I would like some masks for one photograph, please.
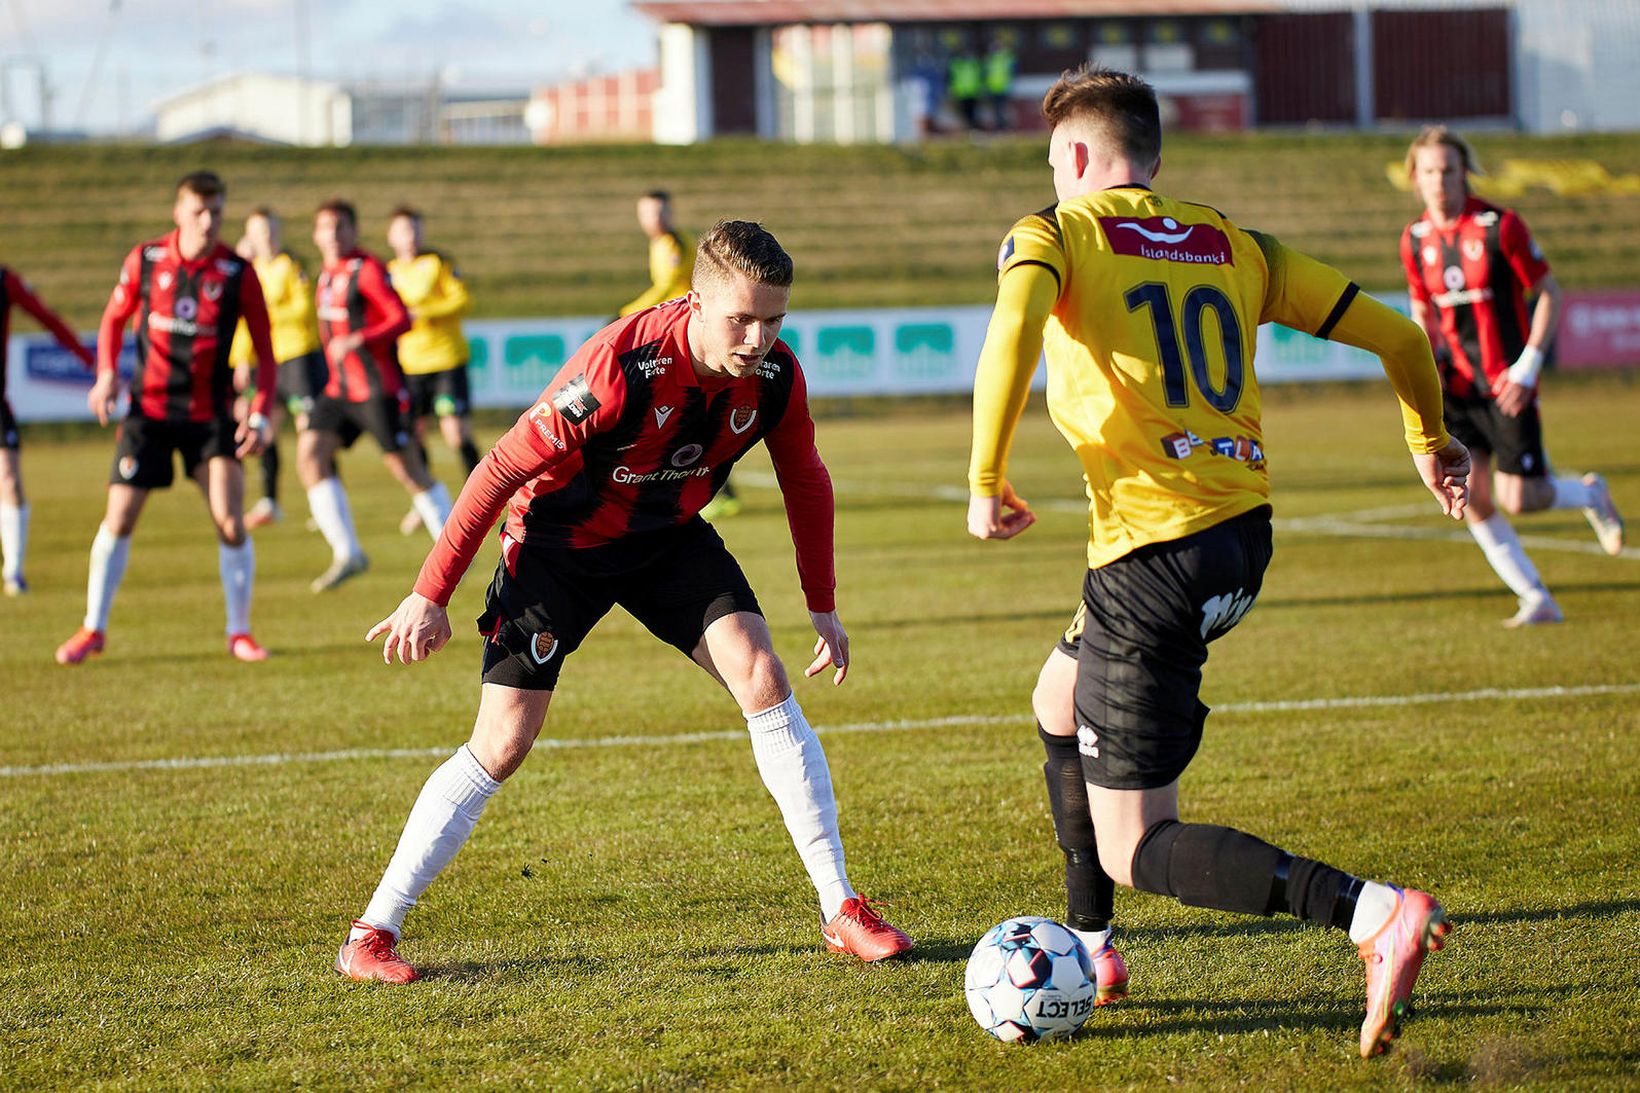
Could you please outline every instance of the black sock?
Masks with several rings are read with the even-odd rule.
[[[420,456],[423,467],[430,469],[430,462],[428,450],[423,442],[419,439],[415,439],[413,442],[415,449]]]
[[[277,504],[278,496],[278,483],[280,460],[277,443],[270,442],[261,454],[261,468],[263,496]]]
[[[473,470],[477,467],[480,458],[476,446],[472,440],[468,439],[462,442],[460,449],[460,454],[466,469],[466,473],[470,476]]]
[[[1284,910],[1301,919],[1348,929],[1362,882],[1318,861],[1295,857],[1252,836],[1230,828],[1168,820],[1153,825],[1143,836],[1133,858],[1133,885],[1140,890],[1172,896],[1188,905],[1249,914],[1267,915]]]
[[[1101,931],[1107,929],[1113,916],[1115,884],[1100,865],[1081,759],[1075,737],[1050,734],[1038,724],[1038,731],[1048,758],[1043,767],[1057,841],[1065,856],[1065,882],[1067,898],[1066,924],[1081,931]]]

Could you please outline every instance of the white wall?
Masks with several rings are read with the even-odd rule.
[[[1521,124],[1530,131],[1549,133],[1588,130],[1640,130],[1640,4],[1630,0],[1522,0],[1517,7],[1516,69]]]
[[[246,74],[226,78],[180,94],[156,104],[156,137],[162,141],[178,140],[210,129],[227,128],[285,144],[302,145],[348,144],[352,134],[345,124],[339,128],[337,120],[348,117],[347,95],[335,84],[268,75]]]
[[[707,34],[685,24],[665,24],[659,30],[661,85],[654,98],[653,138],[657,143],[683,145],[710,137],[713,130],[710,75],[710,59]]]

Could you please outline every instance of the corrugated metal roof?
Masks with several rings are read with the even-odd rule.
[[[1256,13],[1286,10],[1288,5],[1280,0],[788,0],[786,0],[639,0],[632,7],[658,21],[703,26],[747,26],[804,23],[997,21],[1019,19],[1048,19],[1069,17]]]

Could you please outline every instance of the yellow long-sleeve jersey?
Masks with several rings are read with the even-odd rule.
[[[461,318],[471,307],[471,296],[454,265],[446,256],[428,249],[410,260],[394,259],[387,264],[392,285],[411,312],[413,323],[411,329],[398,340],[399,365],[405,374],[424,374],[445,371],[466,364],[469,358],[468,344],[463,331]]]
[[[619,309],[619,315],[623,317],[673,298],[685,295],[690,291],[694,262],[694,241],[674,229],[651,240],[649,258],[651,288]]]
[[[302,267],[296,258],[285,251],[268,258],[252,260],[268,307],[273,350],[279,363],[297,359],[318,350],[320,346],[313,291]],[[251,363],[254,355],[244,323],[239,322],[230,350],[230,363],[235,366]]]
[[[1363,293],[1343,275],[1265,235],[1240,229],[1217,211],[1131,185],[1079,197],[1017,221],[999,251],[999,294],[976,376],[970,489],[979,496],[997,496],[1005,479],[1007,454],[1039,356],[1047,349],[1049,415],[1080,457],[1090,504],[1089,566],[1098,568],[1146,544],[1176,540],[1268,503],[1269,487],[1254,355],[1257,325],[1271,321],[1377,352],[1402,404],[1407,443],[1414,452],[1433,452],[1446,445],[1439,380],[1426,336],[1407,319]]]

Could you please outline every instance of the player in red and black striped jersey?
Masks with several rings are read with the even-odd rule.
[[[702,237],[690,295],[619,320],[586,343],[471,475],[412,592],[367,638],[384,637],[385,660],[420,661],[444,646],[451,633],[445,605],[495,520],[507,509],[501,554],[479,627],[486,636],[481,704],[471,740],[427,782],[379,887],[337,957],[337,969],[351,978],[407,982],[418,974],[395,950],[403,917],[470,834],[487,800],[522,763],[541,729],[561,666],[601,617],[618,604],[724,684],[744,712],[760,774],[777,803],[819,897],[827,948],[875,961],[905,951],[912,943],[848,886],[827,760],[793,693],[752,590],[716,532],[698,516],[738,459],[761,440],[769,452],[786,504],[800,580],[818,638],[807,676],[833,666],[835,685],[847,676],[848,639],[835,611],[832,488],[817,450],[801,368],[777,335],[789,301],[792,262],[771,235],[755,224],[729,220]]]
[[[1544,453],[1537,402],[1540,369],[1560,319],[1560,289],[1542,252],[1515,211],[1490,204],[1472,194],[1468,179],[1477,166],[1469,145],[1444,125],[1423,130],[1409,148],[1405,166],[1426,211],[1403,232],[1400,250],[1414,318],[1424,326],[1442,359],[1446,428],[1475,454],[1466,524],[1500,579],[1519,597],[1518,611],[1504,624],[1513,627],[1560,621],[1562,614],[1504,516],[1553,508],[1581,508],[1608,554],[1622,551],[1623,524],[1600,474],[1553,476]]]
[[[129,556],[131,536],[149,492],[172,485],[175,454],[204,492],[219,540],[219,566],[226,601],[228,648],[238,660],[261,661],[268,655],[249,635],[249,614],[255,555],[244,526],[242,457],[260,451],[266,440],[266,413],[276,373],[264,296],[252,265],[218,241],[226,189],[217,175],[202,170],[184,177],[177,186],[173,210],[174,232],[130,251],[99,327],[97,377],[87,401],[105,425],[120,393],[116,367],[126,325],[137,318],[137,359],[128,415],[120,425],[106,513],[92,547],[87,613],[82,628],[56,651],[58,663],[73,664],[102,651],[109,610]],[[258,359],[257,397],[244,423],[233,420],[233,371],[228,358],[235,328],[243,317]]]
[[[27,591],[23,568],[29,518],[29,510],[21,479],[20,438],[16,419],[6,394],[11,307],[18,306],[35,318],[64,348],[78,357],[89,368],[95,368],[94,358],[66,323],[42,303],[15,270],[0,265],[0,557],[4,557],[0,568],[5,596],[15,597]]]
[[[329,371],[328,385],[316,403],[298,443],[298,466],[315,520],[333,551],[332,565],[311,584],[315,593],[331,589],[369,567],[353,525],[348,498],[334,467],[336,449],[364,432],[376,438],[385,465],[411,496],[412,503],[436,541],[451,506],[448,491],[431,476],[405,422],[408,394],[396,358],[395,341],[412,326],[408,311],[393,288],[382,261],[357,247],[357,212],[350,203],[334,199],[321,206],[315,216],[314,240],[324,265],[316,287],[317,318]]]

